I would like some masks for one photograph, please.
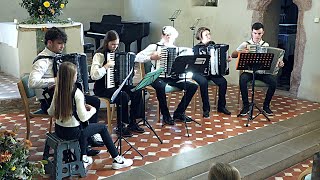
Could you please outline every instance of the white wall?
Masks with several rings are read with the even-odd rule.
[[[312,9],[306,12],[304,18],[304,25],[306,33],[306,44],[304,58],[304,62],[302,70],[302,74],[300,87],[298,93],[298,97],[312,101],[320,102],[320,73],[319,69],[320,65],[319,55],[320,41],[320,34],[319,36],[320,28],[320,23],[314,23],[313,20],[316,17],[320,17],[320,1],[314,0],[312,3]]]
[[[181,9],[182,11],[180,15],[175,22],[175,26],[179,33],[179,36],[176,43],[179,46],[183,46],[192,47],[192,32],[189,28],[197,18],[201,18],[201,20],[198,27],[203,26],[209,27],[211,30],[213,40],[217,43],[224,43],[230,45],[230,54],[241,42],[250,38],[250,31],[252,11],[244,11],[247,7],[247,1],[243,0],[227,0],[219,1],[219,7],[210,7],[192,6],[193,2],[189,0],[132,0],[124,2],[124,18],[130,20],[151,21],[151,27],[150,42],[156,42],[159,40],[162,26],[167,25],[172,25],[171,21],[168,19],[176,9]],[[229,83],[234,84],[238,84],[238,71],[235,70],[235,60],[231,64],[231,74],[226,77]],[[243,11],[239,10],[243,9]]]

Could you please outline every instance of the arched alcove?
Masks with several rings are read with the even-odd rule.
[[[304,60],[304,56],[306,40],[306,34],[303,23],[304,19],[304,12],[310,10],[312,6],[312,0],[293,0],[293,2],[297,5],[299,12],[297,24],[296,44],[295,48],[294,59],[294,64],[293,69],[291,74],[290,85],[290,94],[294,96],[297,96],[299,87],[300,86],[302,65],[303,65]],[[276,0],[248,0],[248,5],[247,9],[252,10],[253,10],[252,21],[252,23],[257,22],[263,22],[266,10],[269,4],[273,1],[278,1]]]

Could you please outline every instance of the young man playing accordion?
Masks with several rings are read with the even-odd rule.
[[[181,79],[175,79],[171,77],[163,78],[164,77],[159,77],[152,83],[152,87],[156,90],[157,98],[158,99],[161,113],[162,114],[164,123],[171,125],[174,125],[174,120],[184,121],[184,117],[188,123],[190,121],[193,119],[185,115],[185,111],[192,98],[196,91],[198,86],[194,83],[188,81],[186,82],[177,82]],[[170,26],[164,26],[162,29],[161,41],[156,44],[151,44],[143,50],[137,54],[136,58],[136,62],[140,62],[143,63],[151,61],[152,65],[152,71],[160,67],[155,67],[158,61],[162,59],[160,52],[162,48],[171,47],[176,47],[174,44],[175,40],[178,36],[178,32],[174,27]],[[167,84],[174,86],[182,90],[186,85],[186,93],[183,97],[173,115],[173,119],[168,110],[166,97],[165,88]]]
[[[247,48],[248,45],[266,46],[265,47],[269,46],[269,44],[261,39],[264,33],[264,25],[258,22],[252,25],[251,32],[251,39],[240,44],[238,48],[232,53],[232,57],[236,58],[237,57],[238,57],[239,52],[244,53],[248,53],[249,51]],[[275,76],[271,74],[261,74],[257,72],[255,79],[260,80],[269,85],[263,105],[263,109],[264,111],[267,115],[273,115],[273,113],[270,108],[270,103],[276,89],[277,81],[276,76]],[[240,75],[240,79],[239,81],[243,104],[242,111],[241,109],[240,114],[241,116],[245,116],[249,112],[249,108],[248,91],[247,83],[252,80],[253,76],[252,73],[248,72],[244,72]],[[277,62],[279,63],[275,66],[281,67],[285,66],[282,60]]]
[[[113,58],[115,53],[119,45],[119,36],[116,31],[111,30],[106,33],[103,43],[97,50],[93,58],[90,75],[95,82],[93,90],[96,96],[102,97],[111,98],[113,94],[117,89],[117,87],[108,87],[108,80],[115,80],[107,76],[108,72],[113,74],[115,66],[115,59],[111,60],[111,55]],[[133,92],[130,90],[134,87],[130,85],[125,85],[123,88],[122,94],[119,94],[116,99],[117,108],[121,106],[121,110],[117,110],[117,116],[118,120],[117,124],[118,128],[123,125],[123,122],[129,124],[127,128],[124,128],[122,132],[124,137],[131,137],[132,135],[130,131],[141,133],[143,133],[144,129],[138,126],[135,119],[144,117],[142,95],[142,91],[140,90]],[[131,99],[130,118],[128,115],[128,104]],[[119,121],[121,116],[122,118],[122,122]],[[110,59],[107,58],[110,57]]]
[[[226,109],[226,100],[227,82],[225,78],[221,75],[214,75],[210,74],[209,76],[205,77],[199,74],[193,74],[192,80],[193,79],[199,84],[203,103],[203,117],[209,117],[210,109],[209,99],[208,92],[208,80],[212,80],[219,88],[219,93],[218,106],[217,111],[228,115],[232,114]],[[196,37],[200,42],[196,45],[194,47],[194,53],[195,55],[200,54],[210,54],[209,49],[208,51],[208,46],[211,46],[215,44],[211,39],[210,29],[205,27],[200,27],[197,31]],[[227,57],[229,62],[232,58]]]
[[[43,94],[44,88],[49,88],[55,84],[55,80],[53,67],[53,63],[54,59],[52,58],[36,58],[37,60],[33,63],[32,70],[30,74],[28,84],[29,88],[34,88],[35,90],[37,99],[41,102],[41,108],[43,112],[47,113],[47,111],[50,106],[51,102],[46,101]],[[67,35],[63,31],[55,27],[53,27],[47,31],[45,35],[45,46],[46,46],[44,50],[38,54],[38,57],[42,56],[53,57],[62,53],[64,48],[67,41]],[[100,106],[100,100],[96,97],[85,95],[86,103],[90,105],[96,109],[96,113],[89,119],[89,123],[98,123],[98,113]],[[89,139],[91,146],[99,147],[104,145],[101,139],[101,135],[96,134]],[[97,150],[90,150],[86,153],[92,156],[97,154],[101,151]]]

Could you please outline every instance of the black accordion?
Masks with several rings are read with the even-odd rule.
[[[81,74],[83,71],[80,66],[79,63],[83,57],[84,58],[86,62],[86,55],[77,53],[72,53],[70,54],[57,54],[54,56],[37,56],[33,62],[34,64],[37,60],[42,59],[48,58],[53,60],[53,64],[52,68],[54,76],[55,77],[57,77],[58,69],[59,71],[59,66],[64,62],[70,62],[76,65],[77,67],[77,79],[76,83],[81,83],[85,80],[82,79],[82,74]]]
[[[155,68],[156,70],[162,68],[164,68],[164,70],[160,75],[160,77],[162,77],[166,78],[171,77],[171,72],[172,66],[174,62],[176,57],[177,57],[177,48],[173,47],[161,47],[157,50],[159,51],[160,50],[161,55],[161,59],[157,61],[156,62]]]
[[[110,61],[114,61],[115,62],[115,66],[113,68],[109,68],[106,75],[106,86],[107,88],[111,88],[119,86],[126,78],[129,74],[131,70],[134,70],[135,60],[136,55],[134,53],[130,52],[118,52],[114,53],[108,53],[107,56]],[[132,73],[125,84],[126,85],[133,85],[133,79],[134,73]]]
[[[223,44],[215,44],[213,45],[209,45],[207,48],[208,55],[210,55],[210,73],[213,75],[222,75],[222,76],[230,74],[229,73],[229,68],[228,55],[229,45]]]

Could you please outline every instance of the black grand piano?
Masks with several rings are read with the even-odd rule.
[[[87,37],[95,38],[95,42],[96,48],[100,47],[100,40],[104,38],[107,31],[112,30],[114,30],[119,34],[120,38],[120,42],[123,42],[125,45],[125,51],[130,51],[130,44],[135,41],[137,40],[137,46],[138,52],[141,51],[141,46],[142,38],[148,36],[150,31],[150,22],[134,22],[122,21],[122,17],[121,16],[113,15],[103,15],[102,20],[101,22],[90,22],[90,28],[88,31],[84,31],[84,35]]]

